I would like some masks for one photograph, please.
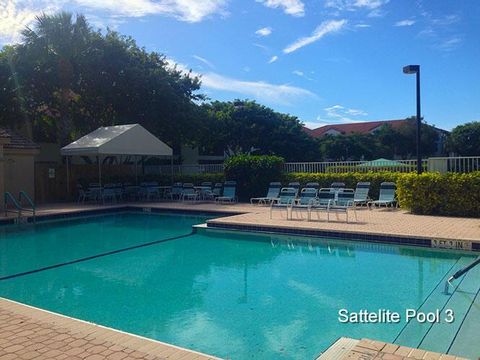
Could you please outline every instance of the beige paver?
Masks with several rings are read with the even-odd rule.
[[[380,359],[391,360],[403,360],[426,359],[441,359],[462,360],[466,360],[466,359],[450,355],[441,354],[433,352],[405,347],[383,342],[369,339],[363,339],[357,343],[354,348],[348,351],[340,358],[335,358],[339,360],[349,360],[353,359],[358,360]],[[395,353],[391,352],[396,349]]]
[[[153,360],[166,359],[171,360],[178,359],[187,360],[192,359],[205,360],[218,358],[167,344],[78,320],[0,298],[0,360],[9,359],[34,359],[38,360],[55,359],[73,359],[97,360],[112,359],[136,359]]]
[[[275,211],[272,220],[269,215],[269,207],[246,204],[220,205],[200,202],[195,204],[178,202],[148,202],[110,205],[80,204],[54,204],[46,206],[39,206],[37,210],[37,216],[54,214],[73,213],[80,211],[88,212],[93,210],[123,207],[127,205],[142,208],[151,208],[183,210],[214,211],[233,214],[213,219],[208,222],[212,224],[255,225],[276,228],[282,228],[311,229],[349,233],[399,236],[409,238],[420,238],[450,240],[464,240],[474,242],[480,242],[480,219],[468,218],[414,215],[400,209],[392,210],[383,208],[369,211],[365,208],[360,208],[357,212],[358,222],[353,222],[353,215],[350,216],[350,222],[346,223],[344,214],[340,214],[338,221],[335,215],[330,215],[330,222],[326,222],[326,213],[320,213],[320,221],[313,215],[313,221],[306,221],[306,213],[294,214],[293,220],[286,220],[285,212]]]

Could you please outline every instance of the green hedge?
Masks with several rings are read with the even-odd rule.
[[[332,182],[344,182],[347,188],[351,188],[355,189],[357,183],[367,181],[371,183],[370,193],[369,194],[371,198],[378,198],[379,192],[380,184],[385,181],[397,182],[397,179],[403,174],[396,172],[350,172],[348,173],[288,173],[283,176],[282,183],[286,185],[290,182],[299,181],[302,187],[309,182],[318,182],[321,187],[329,188]]]
[[[398,178],[397,187],[397,195],[401,206],[416,214],[474,217],[480,217],[480,172],[474,172],[470,173],[449,173],[445,174],[433,173],[424,173],[420,175],[412,174],[404,174]]]
[[[282,176],[284,159],[277,156],[238,155],[228,158],[225,162],[225,178],[228,180],[235,180],[237,183],[237,194],[240,201],[247,201],[252,197],[265,196],[269,183],[273,181],[279,181]]]

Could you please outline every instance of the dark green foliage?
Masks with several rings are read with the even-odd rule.
[[[237,191],[240,201],[247,201],[252,197],[256,197],[265,196],[270,182],[279,181],[282,176],[284,159],[277,156],[271,156],[249,155],[242,154],[228,158],[225,163],[225,180],[237,180]]]
[[[192,75],[171,68],[163,55],[138,47],[133,39],[109,30],[105,35],[92,29],[82,15],[74,17],[68,13],[60,13],[53,15],[40,15],[32,29],[26,29],[23,33],[23,43],[5,49],[0,52],[0,78],[2,85],[0,89],[1,108],[0,115],[0,125],[24,130],[37,141],[57,142],[64,144],[100,126],[130,123],[139,123],[171,145],[190,142],[198,136],[198,107],[193,101],[202,98],[194,92],[200,88],[200,80]]]
[[[289,173],[284,175],[282,183],[286,185],[289,182],[299,181],[302,187],[309,182],[318,182],[321,188],[329,188],[333,182],[344,182],[347,188],[355,189],[358,182],[371,182],[370,192],[369,194],[372,199],[377,199],[379,194],[380,184],[385,181],[392,182],[396,182],[401,173],[393,172],[368,172],[364,173],[358,172],[347,172],[345,173]]]
[[[459,216],[474,217],[480,217],[480,172],[473,172],[464,174],[456,173],[449,173],[445,174],[433,173],[424,173],[420,175],[412,174],[404,174],[398,178],[397,194],[401,205],[416,214],[431,215]]]
[[[461,156],[480,156],[480,122],[478,121],[476,122],[472,122],[457,126],[452,131],[449,137],[448,144],[448,149],[453,152]]]
[[[356,160],[371,160],[379,158],[386,158],[391,159],[398,157],[405,159],[414,158],[416,155],[416,123],[414,118],[408,118],[407,123],[395,128],[387,124],[384,125],[372,134],[360,134],[356,133],[345,135],[327,135],[319,139],[319,145],[323,159],[335,161]],[[437,150],[437,141],[440,134],[434,127],[422,122],[422,129],[421,144],[423,157],[427,157],[433,155]]]
[[[397,197],[401,207],[410,210],[413,214],[453,216],[480,217],[480,172],[474,172],[465,174],[453,173],[442,174],[436,173],[424,173],[420,175],[413,173],[382,172],[352,173],[290,173],[284,175],[283,180],[284,185],[291,181],[299,181],[303,186],[308,182],[318,182],[321,187],[330,187],[331,182],[344,182],[348,188],[354,188],[358,182],[365,181],[371,182],[370,198],[378,198],[381,182],[388,181],[395,182],[397,186]]]
[[[221,102],[217,101],[203,105],[208,129],[202,142],[205,151],[221,153],[226,149],[230,149],[235,153],[245,153],[250,152],[256,155],[276,155],[281,156],[288,161],[318,161],[319,155],[317,141],[308,135],[299,121],[296,117],[276,112],[269,108],[252,101],[243,101],[237,100],[233,102]]]

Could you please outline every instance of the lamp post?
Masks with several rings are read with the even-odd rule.
[[[422,160],[420,144],[421,134],[421,116],[420,93],[420,65],[408,65],[403,67],[403,74],[416,74],[416,141],[417,163],[417,174],[422,174]]]

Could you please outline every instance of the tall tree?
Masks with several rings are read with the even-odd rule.
[[[447,146],[449,150],[459,155],[464,156],[480,156],[480,122],[476,121],[457,126],[452,131],[449,137]]]
[[[218,152],[229,149],[235,152],[251,152],[255,154],[275,154],[283,157],[288,161],[309,161],[318,160],[319,154],[317,142],[304,131],[301,123],[296,117],[276,112],[269,108],[253,101],[243,100],[236,100],[232,102],[223,102],[217,101],[203,105],[203,110],[206,114],[208,131],[205,132],[205,136],[202,143],[205,149],[213,149]]]
[[[196,114],[198,107],[194,101],[204,98],[196,92],[200,87],[200,79],[170,66],[164,56],[138,47],[133,39],[111,31],[104,34],[92,29],[82,15],[73,16],[67,12],[53,15],[42,15],[37,18],[34,26],[23,31],[23,42],[0,52],[0,77],[6,77],[7,89],[1,96],[5,96],[12,111],[0,114],[0,124],[14,124],[17,128],[25,126],[33,128],[34,140],[65,143],[98,127],[126,123],[140,123],[155,134],[172,145],[196,140],[198,126]],[[21,125],[18,119],[26,119]]]

